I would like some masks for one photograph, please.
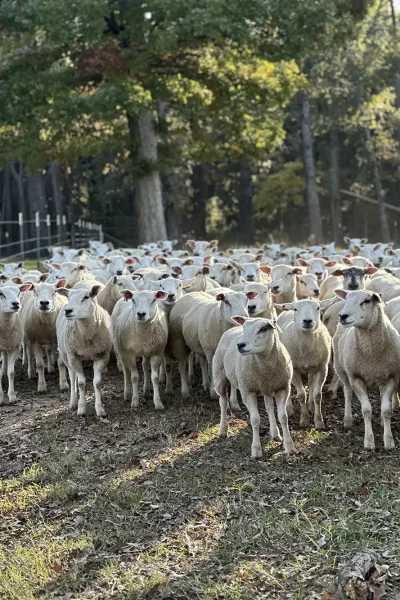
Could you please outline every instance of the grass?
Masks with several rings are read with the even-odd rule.
[[[67,413],[67,395],[57,393],[56,376],[49,376],[50,392],[40,398],[21,371],[15,380],[21,403],[3,410],[0,437],[0,599],[8,600],[68,599],[124,600],[155,599],[307,599],[331,598],[329,589],[339,562],[352,551],[373,548],[391,568],[384,598],[396,598],[395,591],[400,589],[400,471],[399,452],[367,454],[362,449],[362,423],[358,414],[356,431],[344,434],[341,426],[342,404],[325,399],[324,412],[328,426],[326,432],[297,430],[298,412],[292,420],[293,435],[299,454],[287,458],[278,443],[269,441],[264,430],[265,457],[257,462],[250,460],[251,437],[245,415],[230,420],[230,435],[225,441],[218,438],[218,406],[197,390],[190,401],[183,403],[178,396],[168,401],[166,413],[157,415],[148,399],[135,414],[122,401],[122,380],[111,364],[105,384],[105,398],[108,409],[108,419],[96,420],[92,404],[85,420]],[[400,438],[400,421],[397,414],[392,421],[395,437]],[[375,419],[377,441],[382,445],[379,417]]]

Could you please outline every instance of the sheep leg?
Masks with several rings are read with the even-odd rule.
[[[84,416],[86,413],[86,395],[85,397],[86,379],[84,375],[82,361],[76,356],[70,360],[72,369],[78,380],[79,397],[77,415],[80,416]]]
[[[212,368],[213,358],[213,354],[208,354],[206,358],[207,358],[208,368],[208,373],[210,384],[209,391],[210,389],[210,397],[213,399],[218,399],[218,396],[214,388],[213,370]]]
[[[297,394],[300,405],[301,410],[300,423],[300,427],[308,427],[310,422],[306,399],[306,392],[303,383],[301,375],[298,371],[294,370],[292,379],[292,383],[296,389]]]
[[[6,374],[7,370],[7,353],[2,351],[1,356],[2,363],[1,368],[1,377],[2,377]]]
[[[294,414],[294,410],[292,400],[290,396],[289,397],[287,403],[287,408],[286,406],[288,416],[292,416]]]
[[[76,377],[75,371],[72,368],[68,367],[68,370],[70,382],[70,401],[69,406],[70,410],[77,408],[78,404],[77,394]]]
[[[257,395],[253,393],[246,392],[245,390],[240,390],[242,395],[243,400],[245,404],[249,411],[253,434],[251,454],[252,458],[262,458],[262,449],[260,439],[259,429],[260,425],[260,417],[257,404]]]
[[[208,366],[207,359],[203,356],[199,356],[202,374],[202,382],[203,390],[206,391],[208,390],[210,386],[210,382],[208,372]]]
[[[339,386],[340,386],[340,379],[336,372],[334,372],[331,383],[330,384],[327,389],[331,394],[332,399],[336,399]]]
[[[60,391],[66,391],[69,389],[68,384],[66,377],[66,367],[64,362],[61,357],[60,355],[58,358],[59,381],[59,385]]]
[[[36,363],[36,367],[38,375],[38,386],[37,390],[39,393],[43,392],[47,392],[47,388],[45,378],[44,369],[45,371],[45,366],[43,358],[43,349],[41,345],[35,342],[32,345],[32,350],[34,354]]]
[[[148,397],[150,394],[150,358],[148,357],[143,357],[142,361],[142,365],[144,377],[143,394],[144,397]]]
[[[166,385],[165,390],[166,394],[172,394],[173,392],[172,377],[172,365],[170,360],[168,357],[164,357],[164,364],[166,380]]]
[[[396,391],[397,387],[397,383],[391,378],[386,384],[380,387],[381,401],[381,414],[383,422],[384,432],[384,446],[385,450],[390,450],[395,448],[395,444],[392,433],[391,428],[391,414],[392,416],[391,400],[393,395]]]
[[[17,399],[14,388],[15,367],[15,363],[18,358],[20,354],[20,346],[12,351],[9,352],[7,356],[7,365],[8,387],[8,400],[10,404],[16,403]]]
[[[53,349],[51,345],[46,345],[46,349],[47,367],[47,371],[48,373],[52,373],[55,371],[54,366],[54,356]]]
[[[181,359],[178,363],[179,370],[181,381],[181,394],[183,399],[188,399],[190,396],[189,384],[187,371],[186,370],[187,360],[183,359]]]
[[[159,372],[159,379],[160,383],[164,383],[166,380],[166,373],[164,361],[162,361],[160,365]]]
[[[289,431],[288,424],[288,419],[286,406],[287,404],[287,400],[290,394],[290,386],[287,388],[275,393],[275,400],[277,405],[277,409],[278,417],[282,430],[283,442],[284,449],[287,454],[291,454],[291,453],[296,451],[292,438]]]
[[[3,357],[4,353],[2,353],[2,367],[0,377],[0,405],[3,405],[7,403],[7,399],[6,399],[4,394],[2,382],[3,376],[3,369],[4,359]]]
[[[314,424],[316,429],[324,429],[324,423],[322,415],[322,389],[327,376],[328,369],[327,367],[313,374],[311,378],[311,389],[309,389],[309,393],[312,397],[314,405]]]
[[[190,384],[192,384],[194,379],[194,354],[192,353],[190,353],[188,361],[188,376]]]
[[[136,410],[139,406],[139,380],[137,366],[136,361],[136,357],[132,357],[133,359],[131,365],[130,364],[131,380],[132,396],[131,407]]]
[[[24,366],[26,363],[26,359],[27,355],[26,350],[26,341],[24,338],[22,345],[22,365]]]
[[[238,402],[237,393],[237,388],[235,388],[231,383],[231,388],[230,392],[229,403],[231,410],[240,411],[240,406]]]
[[[163,356],[153,356],[150,361],[151,367],[151,379],[153,387],[153,399],[154,405],[156,410],[164,410],[164,406],[161,401],[159,387],[159,375],[160,367],[163,361]]]
[[[106,367],[108,362],[108,356],[106,356],[94,361],[93,368],[94,373],[93,384],[95,392],[95,409],[97,417],[106,417],[106,412],[102,400],[102,392],[101,388],[102,374]]]
[[[364,444],[364,448],[367,449],[374,450],[375,448],[374,435],[372,429],[372,411],[371,404],[369,400],[365,383],[359,379],[355,378],[352,378],[351,385],[360,402],[364,419],[365,431]]]
[[[27,366],[28,378],[32,380],[33,374],[33,360],[32,351],[29,342],[26,341],[26,346]]]
[[[125,366],[125,364],[121,362],[123,371],[124,379],[124,400],[128,401],[132,393],[131,384],[131,380],[130,373],[129,369]]]
[[[400,404],[398,391],[396,390],[395,390],[392,396],[392,411],[394,411],[400,408]]]
[[[264,400],[265,406],[268,416],[270,428],[270,435],[271,439],[281,440],[281,436],[276,420],[274,406],[274,401],[272,396],[268,396],[264,395]]]
[[[220,426],[219,437],[227,437],[228,433],[228,425],[227,412],[228,400],[227,393],[226,388],[219,398],[220,410]]]
[[[335,367],[340,380],[343,384],[345,402],[344,425],[345,429],[351,429],[353,424],[352,407],[352,401],[353,389],[350,383],[348,376],[338,363]]]
[[[308,390],[307,407],[309,412],[312,412],[314,407],[313,404],[313,395],[312,391],[313,385],[313,375],[310,373],[308,373]]]

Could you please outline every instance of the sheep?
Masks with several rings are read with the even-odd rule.
[[[279,259],[280,254],[283,248],[283,244],[263,244],[262,248],[266,257],[275,260]]]
[[[241,315],[248,316],[247,307],[248,296],[243,293],[231,291],[229,294],[219,293],[215,299],[204,293],[193,293],[187,294],[180,299],[173,308],[170,315],[170,330],[167,350],[170,364],[171,356],[177,358],[181,380],[181,392],[184,399],[190,395],[186,370],[189,354],[193,352],[201,357],[202,378],[204,390],[210,388],[211,397],[215,394],[212,382],[209,378],[207,362],[211,370],[212,359],[219,341],[223,333],[234,324],[231,317],[235,315]]]
[[[215,390],[219,397],[221,413],[220,428],[220,436],[226,436],[228,432],[227,409],[228,395],[228,384],[240,390],[244,402],[249,411],[253,434],[251,457],[256,458],[262,457],[262,451],[259,433],[260,419],[256,397],[263,394],[270,425],[270,433],[272,438],[280,437],[274,414],[274,396],[277,405],[278,417],[282,428],[284,448],[289,455],[295,448],[288,427],[286,404],[290,391],[290,384],[293,371],[289,354],[279,339],[275,321],[261,318],[249,318],[234,315],[232,320],[240,326],[227,331],[222,337],[216,350],[213,362],[213,378],[215,385]]]
[[[53,263],[52,268],[58,270],[57,277],[59,279],[66,279],[67,283],[66,284],[67,287],[71,288],[77,283],[81,281],[89,280],[93,280],[95,279],[94,275],[89,273],[87,269],[83,264],[75,262],[70,261],[66,261],[60,265]]]
[[[2,355],[2,371],[0,377],[0,405],[16,403],[16,396],[14,386],[14,368],[15,362],[19,356],[24,336],[22,323],[18,313],[20,308],[20,293],[28,291],[31,287],[31,283],[26,283],[20,286],[12,285],[6,285],[0,288],[0,351]],[[2,376],[5,370],[7,364],[8,388],[8,401],[4,394],[2,384]]]
[[[365,425],[364,448],[374,450],[375,444],[371,422],[372,410],[366,389],[371,385],[378,385],[380,389],[381,403],[381,413],[384,430],[384,446],[386,450],[394,449],[395,445],[391,430],[391,399],[396,400],[399,380],[400,337],[384,312],[384,306],[379,294],[364,290],[349,292],[345,290],[335,290],[336,295],[346,302],[340,313],[340,325],[334,337],[334,362],[336,371],[344,386],[345,402],[345,411],[344,426],[349,429],[352,425],[352,413],[351,408],[352,392],[355,392],[361,404]]]
[[[325,299],[332,297],[335,288],[342,287],[349,290],[355,290],[364,288],[365,282],[365,276],[374,274],[379,270],[375,267],[368,267],[366,268],[352,266],[348,268],[340,269],[336,270],[322,282],[320,292],[320,298]]]
[[[168,318],[171,311],[176,302],[183,296],[185,289],[191,286],[193,282],[193,278],[185,281],[171,277],[163,278],[157,281],[149,281],[148,289],[152,291],[156,291],[160,290],[164,291],[167,295],[164,299],[161,300],[161,306]],[[221,288],[216,289],[210,291],[216,291]]]
[[[130,289],[132,292],[137,290],[132,276],[128,275],[119,276],[114,274],[108,281],[98,294],[97,298],[99,305],[107,311],[111,315],[116,304],[121,297],[119,292],[125,289]],[[86,282],[90,285],[92,282]],[[74,289],[76,289],[75,285]]]
[[[263,275],[270,275],[271,271],[270,267],[266,265],[262,265],[260,266],[258,262],[248,262],[239,264],[231,260],[231,264],[243,278],[247,282],[257,282],[268,281]]]
[[[341,260],[342,263],[350,266],[354,266],[358,267],[363,268],[373,267],[374,266],[371,260],[362,256],[357,256],[353,257],[343,256]]]
[[[120,276],[128,274],[128,265],[134,265],[137,261],[132,257],[126,258],[125,256],[119,255],[103,257],[100,261],[110,275],[118,275]]]
[[[23,262],[18,262],[20,263],[0,263],[0,267],[4,269],[4,273],[10,277],[17,276],[22,276],[23,272]]]
[[[122,363],[124,375],[124,396],[126,401],[132,387],[132,408],[137,409],[139,404],[138,373],[136,363],[137,357],[150,358],[151,370],[151,379],[153,387],[153,401],[156,410],[163,410],[165,406],[161,403],[159,388],[159,372],[168,338],[168,325],[164,311],[160,310],[157,301],[166,299],[168,294],[162,290],[133,292],[129,289],[120,291],[127,304],[120,310],[118,315],[112,316],[112,327],[115,351]],[[144,363],[145,383],[144,394],[147,390],[147,367]]]
[[[193,256],[199,256],[204,257],[210,255],[218,249],[218,240],[213,240],[210,242],[205,241],[201,241],[187,240],[187,244],[193,251]]]
[[[314,405],[314,423],[316,429],[322,429],[324,425],[321,411],[322,389],[328,373],[328,365],[330,360],[331,338],[328,331],[321,321],[320,316],[320,304],[314,300],[301,300],[297,302],[279,305],[280,309],[293,311],[293,320],[284,327],[279,337],[289,353],[293,366],[293,377],[292,382],[296,389],[301,408],[300,426],[305,427],[309,426],[309,417],[306,400],[306,393],[302,380],[302,375],[308,374],[309,386],[309,404]]]
[[[320,283],[328,276],[328,267],[334,267],[337,263],[334,261],[327,261],[322,258],[315,258],[307,261],[302,258],[298,258],[296,263],[303,267],[306,267],[308,273],[315,275]]]
[[[244,292],[248,298],[248,312],[250,317],[257,317],[275,320],[276,318],[276,311],[270,289],[271,284],[251,283],[247,283],[244,288]],[[258,295],[253,295],[255,291]]]
[[[286,265],[277,265],[272,268],[272,276],[271,291],[274,297],[274,302],[279,303],[292,302],[296,300],[296,280],[295,275],[300,275],[303,273],[303,269],[299,267],[293,267]]]
[[[70,409],[78,408],[77,414],[83,417],[86,413],[86,401],[85,390],[86,380],[83,369],[82,360],[88,360],[93,361],[94,376],[93,381],[95,393],[95,409],[98,417],[104,417],[106,413],[102,402],[101,385],[102,374],[108,363],[112,343],[110,330],[111,324],[110,315],[97,303],[97,296],[100,291],[100,285],[94,285],[89,289],[79,289],[70,291],[67,304],[59,312],[56,323],[58,346],[60,357],[68,369],[70,381]],[[76,376],[78,381],[79,393],[79,402],[77,401],[76,388]]]
[[[210,272],[210,266],[205,265],[199,269],[196,266],[194,272],[187,271],[192,267],[184,267],[182,274],[182,280],[192,279],[192,283],[186,290],[187,293],[194,292],[207,292],[210,290],[221,287],[217,282],[211,279],[208,276]]]
[[[307,273],[308,274],[296,275],[296,295],[298,299],[313,298],[319,298],[320,290],[317,278],[315,275]]]
[[[368,242],[368,238],[355,238],[343,237],[344,241],[348,244],[348,248],[350,252],[360,251],[359,250],[362,246]]]
[[[21,311],[21,318],[25,335],[30,347],[27,352],[28,364],[28,378],[32,377],[32,350],[35,357],[38,379],[38,393],[47,392],[46,382],[44,372],[43,350],[46,346],[49,373],[54,371],[54,359],[49,349],[57,343],[56,321],[59,312],[67,302],[67,298],[62,295],[65,290],[66,279],[61,279],[55,285],[44,282],[32,285],[31,291],[26,296],[26,300]],[[59,371],[59,386],[61,391],[67,390],[66,371],[64,363],[59,359],[58,363]]]
[[[210,276],[211,279],[217,282],[223,287],[228,287],[234,283],[236,283],[236,278],[237,272],[232,264],[226,264],[219,261],[215,262],[211,265]]]

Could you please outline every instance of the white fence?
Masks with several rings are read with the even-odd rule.
[[[0,221],[0,260],[9,260],[16,259],[23,260],[27,258],[36,258],[38,265],[42,259],[48,256],[50,246],[63,246],[82,247],[87,246],[90,239],[104,240],[102,226],[80,219],[76,222],[68,223],[66,215],[57,215],[52,218],[49,214],[42,216],[36,211],[34,220],[25,220],[22,212],[18,214],[18,221]],[[10,237],[15,241],[9,242]]]

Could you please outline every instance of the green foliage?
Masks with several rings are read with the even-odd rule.
[[[290,205],[302,205],[304,201],[305,184],[303,173],[303,165],[300,161],[286,162],[277,172],[269,174],[264,179],[260,181],[255,197],[254,203],[256,211],[268,212],[270,213],[277,208],[284,208]]]

